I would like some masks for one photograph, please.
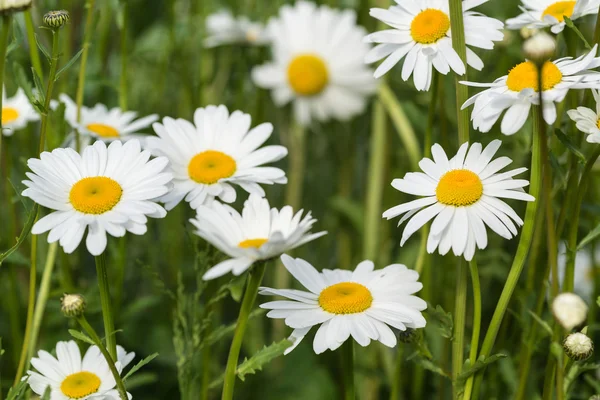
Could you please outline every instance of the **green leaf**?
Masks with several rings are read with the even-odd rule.
[[[208,346],[209,347],[213,345],[234,332],[237,322],[227,325],[223,325],[215,329],[205,338],[203,340],[200,347],[201,349]],[[252,311],[249,316],[249,320],[255,317],[264,315],[267,311],[259,308]]]
[[[123,378],[123,382],[135,373],[144,366],[148,364],[159,355],[158,353],[154,353],[139,362],[133,367],[131,369]]]
[[[82,332],[73,329],[69,329],[68,331],[72,337],[79,340],[89,344],[92,345],[97,345],[91,338]]]
[[[584,237],[577,246],[577,251],[581,250],[583,248],[597,238],[600,234],[600,224],[598,224],[595,228]]]
[[[426,312],[429,316],[432,321],[436,323],[439,327],[440,332],[443,337],[447,338],[452,340],[453,336],[453,320],[451,312],[446,312],[439,304],[434,308],[429,304]]]
[[[528,310],[529,313],[533,318],[543,329],[547,335],[551,336],[553,335],[553,331],[549,324],[542,319],[532,311]]]
[[[51,60],[51,56],[50,54],[44,45],[40,42],[37,34],[35,34],[35,39],[37,46],[44,55],[46,58],[49,63]]]
[[[443,377],[450,379],[450,375],[440,366],[438,365],[432,360],[418,356],[413,359],[413,361],[425,369],[435,373]]]
[[[247,274],[245,274],[240,277],[236,279],[233,280],[228,286],[228,288],[231,294],[231,296],[235,301],[239,303],[241,300],[244,288],[245,287],[246,277]]]
[[[24,394],[25,394],[28,384],[27,379],[20,381],[16,386],[15,386],[10,389],[5,400],[12,400],[21,399]]]
[[[31,211],[20,235],[17,239],[17,243],[5,252],[0,254],[0,267],[3,261],[19,248],[31,231],[36,216],[38,211],[38,207],[37,203]]]
[[[578,149],[569,136],[568,136],[563,132],[559,129],[555,129],[554,132],[557,137],[566,148],[579,158],[582,163],[586,163],[586,158],[584,154]]]
[[[45,89],[41,79],[36,73],[34,67],[31,68],[36,91],[34,94],[34,104],[41,108],[40,112],[45,113],[49,112],[45,108],[44,103],[45,105]]]
[[[573,30],[582,41],[588,50],[592,50],[592,48],[578,28],[576,27],[572,21],[568,16],[564,16],[564,21],[566,24],[566,26]]]
[[[506,357],[506,355],[500,353],[487,357],[483,355],[470,367],[470,361],[465,363],[466,368],[463,368],[463,372],[456,378],[456,385],[459,395],[463,393],[465,384],[468,378],[473,375],[487,367],[489,365],[501,359]]]
[[[44,392],[44,393],[40,400],[50,400],[51,390],[50,386],[48,386]]]
[[[56,74],[55,82],[56,81],[57,81],[63,72],[64,72],[70,67],[78,60],[81,55],[83,51],[83,49],[81,49],[78,53],[69,60]]]
[[[291,341],[285,339],[283,340],[264,347],[256,353],[249,359],[245,358],[243,362],[237,367],[236,373],[241,380],[244,381],[247,374],[253,374],[263,369],[261,368],[275,358],[282,355],[286,349],[292,345]]]

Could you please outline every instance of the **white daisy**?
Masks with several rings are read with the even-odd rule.
[[[429,90],[432,76],[432,66],[439,72],[446,75],[451,69],[459,75],[465,74],[465,66],[452,46],[448,0],[394,0],[398,4],[386,10],[378,8],[371,9],[370,15],[393,28],[368,35],[364,40],[379,44],[366,55],[365,62],[372,63],[387,58],[375,71],[375,77],[381,77],[406,56],[402,69],[402,80],[407,81],[412,74],[416,90]],[[478,71],[484,67],[483,61],[470,48],[494,49],[494,41],[501,41],[505,35],[502,33],[503,23],[498,20],[470,10],[488,1],[486,0],[464,0],[463,5],[463,16],[467,49],[467,64]]]
[[[516,175],[525,172],[527,168],[521,168],[501,173],[497,173],[513,161],[507,157],[500,157],[491,161],[501,144],[501,140],[493,140],[483,151],[481,143],[464,143],[450,161],[441,146],[436,143],[432,148],[433,161],[426,157],[418,164],[424,172],[407,173],[403,179],[395,179],[391,185],[401,192],[425,197],[393,207],[383,213],[384,218],[391,219],[404,214],[398,225],[409,220],[403,232],[400,245],[402,246],[411,235],[435,217],[430,230],[427,245],[428,254],[438,248],[440,254],[445,255],[451,248],[456,256],[464,255],[465,259],[471,261],[475,252],[475,248],[484,249],[487,245],[486,225],[502,237],[509,239],[517,235],[517,229],[511,219],[520,227],[524,222],[501,198],[516,199],[526,201],[535,201],[532,196],[524,192],[522,188],[530,183],[526,180],[511,178]]]
[[[364,348],[372,340],[376,340],[389,347],[394,347],[397,343],[396,336],[390,327],[403,331],[409,328],[413,329],[425,327],[426,321],[421,312],[427,307],[426,302],[412,294],[422,289],[422,284],[418,282],[419,274],[403,265],[397,264],[390,265],[380,270],[374,270],[373,261],[365,260],[358,264],[354,271],[338,269],[319,272],[309,263],[299,258],[294,259],[284,254],[280,257],[287,270],[308,290],[260,288],[259,294],[281,296],[291,300],[275,301],[262,304],[261,308],[270,309],[267,317],[285,319],[285,324],[294,329],[290,337],[294,345],[285,350],[285,355],[293,350],[308,333],[312,327],[321,324],[314,337],[313,348],[318,355],[328,349],[335,350],[351,337]]]
[[[5,89],[2,94],[2,133],[6,136],[11,136],[15,130],[19,130],[25,128],[30,121],[35,121],[39,120],[39,116],[30,103],[24,91],[20,88],[18,88],[14,96],[9,98],[6,95]]]
[[[575,20],[583,16],[597,13],[600,6],[600,0],[587,0],[567,1],[545,0],[521,0],[522,6],[519,7],[523,13],[514,18],[511,18],[506,21],[507,29],[535,28],[540,29],[550,27],[551,32],[557,34],[563,31],[565,24],[564,18],[565,16],[573,20]]]
[[[286,5],[281,7],[278,18],[273,18],[269,21],[268,28],[272,41],[273,61],[255,68],[252,72],[253,80],[258,86],[272,90],[272,97],[277,106],[283,106],[292,102],[296,120],[303,125],[308,125],[312,120],[325,121],[330,119],[347,120],[363,111],[366,106],[368,96],[376,90],[376,82],[372,76],[372,71],[364,65],[363,59],[371,47],[361,41],[366,32],[362,27],[356,25],[356,13],[351,10],[337,10],[304,1],[297,1],[294,6]]]
[[[253,193],[245,203],[241,214],[229,206],[215,201],[210,207],[200,206],[197,210],[197,217],[191,221],[197,229],[195,233],[232,258],[215,265],[202,278],[207,280],[216,278],[231,272],[235,275],[240,275],[258,260],[269,260],[326,234],[326,232],[310,233],[312,226],[316,221],[309,212],[302,216],[303,210],[298,211],[295,215],[292,207],[286,206],[279,210],[275,208],[270,208],[268,200]]]
[[[244,44],[261,45],[269,43],[269,38],[263,24],[251,21],[245,16],[234,17],[228,10],[223,10],[217,13],[209,15],[206,19],[206,30],[209,36],[205,39],[204,44],[207,47],[213,47],[230,44]]]
[[[460,82],[464,85],[489,88],[472,97],[463,104],[462,109],[475,104],[471,117],[474,128],[482,132],[488,132],[506,109],[501,125],[501,132],[506,135],[511,135],[517,132],[526,122],[532,104],[539,104],[538,91],[538,75],[537,68],[533,62],[526,61],[519,64],[510,70],[509,74],[497,79],[492,83]],[[590,70],[600,66],[600,57],[596,57],[597,45],[591,51],[575,59],[568,57],[562,58],[555,61],[547,61],[542,68],[543,110],[544,120],[551,125],[556,121],[556,108],[554,102],[558,103],[562,101],[570,89],[600,88],[600,73]]]
[[[39,220],[33,227],[32,234],[39,234],[49,231],[48,239],[49,243],[58,241],[66,253],[72,253],[80,243],[87,227],[89,230],[86,241],[87,248],[92,255],[99,255],[105,250],[107,243],[107,233],[112,236],[121,237],[128,231],[139,236],[146,232],[147,217],[162,218],[167,214],[164,208],[155,203],[155,199],[167,193],[173,175],[164,172],[169,161],[162,156],[149,161],[151,155],[149,151],[141,151],[139,140],[132,140],[124,144],[119,141],[112,142],[108,147],[101,141],[97,141],[91,146],[86,147],[81,155],[72,149],[57,149],[51,152],[43,152],[38,159],[33,158],[28,160],[28,166],[34,173],[26,173],[29,180],[22,181],[28,188],[21,194],[30,198],[40,205],[56,211]]]
[[[588,249],[584,249],[577,251],[575,261],[574,288],[573,292],[582,297],[586,302],[591,303],[594,292],[594,259],[592,256],[592,252]],[[560,286],[562,287],[566,270],[567,256],[568,258],[567,251],[565,244],[561,242],[559,247],[558,262],[558,274]],[[596,249],[596,259],[600,259],[600,249]]]
[[[263,166],[281,159],[287,155],[287,148],[277,145],[261,147],[271,136],[274,127],[269,123],[264,123],[250,130],[251,116],[238,110],[230,114],[225,106],[209,106],[205,108],[198,108],[194,115],[194,124],[182,119],[164,118],[163,123],[156,123],[152,126],[159,137],[149,137],[145,143],[155,154],[167,156],[170,161],[169,167],[174,176],[174,188],[162,199],[166,204],[167,210],[173,209],[184,198],[194,210],[203,204],[210,204],[216,196],[228,204],[236,200],[236,191],[232,185],[236,184],[248,192],[264,196],[265,192],[259,184],[287,184],[287,179],[284,171],[278,168]]]
[[[600,143],[600,94],[597,90],[591,89],[596,103],[596,107],[595,111],[588,108],[580,106],[575,109],[567,111],[568,116],[575,122],[577,129],[587,134],[586,140],[590,143]]]
[[[94,400],[119,400],[120,398],[115,388],[116,384],[115,380],[104,357],[97,346],[91,346],[82,358],[78,345],[73,341],[67,342],[58,342],[56,348],[56,357],[43,350],[38,351],[38,357],[31,358],[31,364],[37,371],[28,371],[28,382],[32,391],[39,395],[43,395],[47,387],[51,388],[50,400],[83,400],[87,399]],[[121,346],[117,346],[117,361],[115,365],[119,373],[133,360],[135,354],[126,352]]]
[[[17,11],[23,10],[29,8],[32,4],[32,0],[0,0],[0,14]]]
[[[139,133],[140,131],[150,127],[154,122],[158,121],[159,116],[155,114],[136,119],[137,113],[133,111],[123,111],[117,107],[109,109],[103,104],[98,103],[92,108],[82,106],[80,122],[77,122],[77,105],[70,97],[65,94],[61,94],[58,99],[65,104],[65,119],[73,129],[77,129],[80,135],[82,148],[96,140],[101,140],[106,142],[110,142],[115,140],[126,141],[134,138],[143,142],[147,136]],[[72,147],[74,140],[74,133],[69,136],[69,147]]]

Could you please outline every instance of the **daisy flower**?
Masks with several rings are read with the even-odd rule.
[[[58,99],[65,104],[65,119],[73,129],[77,129],[81,136],[82,148],[96,140],[100,140],[110,142],[115,140],[126,141],[135,138],[143,142],[147,135],[139,134],[140,131],[150,127],[154,122],[158,121],[159,116],[155,114],[136,119],[137,113],[133,111],[123,111],[117,107],[109,109],[103,104],[97,104],[92,108],[82,106],[80,122],[77,122],[77,105],[70,97],[65,94],[61,94]],[[74,133],[68,140],[71,145],[74,141]]]
[[[292,351],[308,333],[313,326],[320,325],[314,338],[313,349],[317,355],[328,349],[335,350],[351,337],[364,348],[372,340],[376,340],[389,347],[394,347],[397,343],[396,335],[390,327],[403,331],[409,328],[413,329],[425,327],[426,321],[421,312],[427,307],[426,302],[413,294],[422,289],[422,284],[418,282],[419,274],[403,265],[397,264],[390,265],[380,270],[374,270],[373,261],[365,260],[358,264],[354,271],[338,269],[319,272],[309,263],[299,258],[294,259],[285,254],[280,257],[286,269],[309,291],[285,289],[260,288],[259,294],[281,296],[290,300],[266,302],[259,307],[270,310],[267,317],[285,319],[285,324],[294,329],[290,337],[294,345],[285,350],[285,355]]]
[[[396,4],[387,10],[378,8],[371,9],[370,15],[393,28],[368,35],[364,40],[379,44],[366,55],[365,62],[373,63],[385,58],[374,74],[378,79],[404,58],[401,78],[406,82],[412,74],[416,90],[429,90],[432,77],[432,67],[445,76],[452,69],[457,75],[465,74],[465,66],[452,46],[448,0],[395,0]],[[496,19],[487,17],[471,9],[488,1],[486,0],[464,0],[463,5],[463,16],[467,49],[467,64],[477,70],[482,70],[484,63],[470,47],[493,49],[495,41],[501,41],[504,36],[502,32],[503,23]]]
[[[483,149],[481,143],[464,143],[450,161],[441,146],[436,143],[432,148],[433,161],[426,157],[418,163],[423,172],[407,173],[404,178],[393,180],[392,186],[401,192],[425,197],[392,207],[383,213],[384,218],[390,219],[403,215],[398,225],[409,220],[403,232],[400,245],[402,246],[411,235],[428,222],[433,219],[427,243],[427,253],[433,253],[437,247],[440,254],[445,255],[451,248],[456,256],[463,256],[469,262],[473,257],[476,248],[485,249],[488,243],[485,225],[507,240],[518,234],[515,223],[520,226],[524,224],[522,220],[501,198],[506,198],[527,201],[535,201],[532,196],[524,192],[522,188],[530,183],[526,180],[511,178],[516,175],[525,172],[527,168],[521,168],[501,173],[497,173],[513,161],[506,156],[491,160],[501,145],[501,140],[495,140]]]
[[[244,44],[263,45],[270,41],[263,24],[250,21],[247,17],[241,16],[236,18],[228,11],[224,10],[217,13],[209,15],[206,19],[206,29],[209,36],[205,39],[204,44],[207,47],[214,47],[222,45],[241,43]]]
[[[234,202],[236,198],[235,183],[248,192],[264,196],[265,192],[259,184],[287,184],[287,179],[284,171],[278,168],[263,166],[281,159],[287,155],[287,148],[277,145],[261,147],[271,136],[274,127],[269,123],[264,123],[250,130],[251,116],[238,110],[230,114],[227,108],[221,105],[197,109],[194,115],[194,124],[182,119],[164,118],[163,123],[156,123],[152,126],[159,137],[149,137],[146,141],[147,147],[157,155],[165,155],[170,161],[169,168],[174,176],[174,188],[162,199],[166,204],[167,210],[173,209],[184,198],[194,210],[203,204],[210,204],[216,196],[226,203]]]
[[[107,243],[107,233],[112,236],[121,237],[128,231],[139,236],[146,232],[147,217],[161,218],[166,215],[165,209],[156,203],[155,199],[167,193],[173,175],[164,172],[169,161],[162,156],[149,161],[151,155],[149,151],[141,151],[140,143],[136,139],[123,144],[119,141],[112,142],[108,147],[101,141],[97,141],[91,146],[86,147],[81,155],[72,149],[57,149],[51,152],[43,152],[39,159],[33,158],[27,161],[32,173],[27,173],[28,180],[22,182],[28,188],[21,194],[31,199],[40,205],[56,211],[39,220],[33,227],[32,234],[39,234],[49,231],[48,239],[49,243],[58,241],[66,253],[72,253],[80,243],[87,227],[89,229],[86,240],[86,247],[92,255],[100,255],[105,250]]]
[[[519,7],[523,13],[514,18],[511,18],[506,21],[507,29],[517,30],[523,28],[528,28],[541,29],[550,27],[551,32],[557,34],[563,31],[565,24],[564,16],[574,20],[583,16],[597,13],[600,6],[600,0],[554,1],[556,0],[521,0],[522,6]]]
[[[10,13],[23,10],[29,8],[32,4],[32,0],[0,0],[0,14]]]
[[[304,1],[297,1],[293,6],[285,5],[280,9],[279,17],[269,20],[268,29],[272,42],[273,61],[255,68],[252,72],[252,78],[258,86],[272,90],[272,96],[276,106],[283,106],[292,102],[296,121],[303,125],[308,125],[312,120],[325,121],[330,119],[347,120],[363,111],[367,103],[367,99],[376,89],[376,82],[372,76],[372,71],[364,65],[363,60],[371,46],[361,41],[367,31],[356,24],[356,13],[351,10],[337,10]]]
[[[506,135],[511,135],[517,132],[526,122],[532,104],[539,104],[538,70],[535,64],[529,60],[519,64],[509,71],[509,74],[497,79],[492,83],[460,82],[465,85],[488,88],[472,97],[463,104],[462,109],[474,104],[474,108],[471,115],[474,128],[482,132],[488,132],[506,109],[501,125],[501,132]],[[545,122],[552,126],[556,119],[556,108],[554,103],[559,103],[563,100],[570,89],[577,89],[600,88],[600,73],[589,70],[600,65],[600,57],[596,57],[597,45],[591,51],[575,59],[568,57],[562,58],[555,61],[546,61],[542,68],[543,113]]]
[[[115,388],[116,383],[107,363],[97,346],[91,346],[82,358],[78,345],[73,341],[58,342],[56,348],[56,357],[43,350],[38,351],[38,357],[31,358],[31,364],[37,371],[28,371],[28,382],[32,391],[39,395],[43,395],[47,387],[51,389],[50,400],[69,400],[73,399],[82,400],[88,399],[93,400],[120,400],[119,394]],[[133,360],[135,354],[126,352],[121,346],[117,346],[117,361],[115,365],[119,373]]]
[[[2,94],[2,133],[6,136],[11,136],[15,130],[19,130],[25,128],[29,122],[39,120],[39,116],[30,103],[24,91],[20,88],[18,88],[14,96],[9,98],[6,95],[5,89]]]
[[[567,111],[568,116],[575,122],[577,129],[587,134],[586,140],[590,143],[600,143],[600,94],[597,90],[591,89],[596,103],[596,107],[595,111],[588,108],[580,106],[575,109]]]
[[[279,210],[275,208],[270,208],[268,200],[253,193],[245,203],[241,214],[229,206],[215,201],[211,207],[201,206],[197,209],[197,218],[190,220],[197,229],[195,233],[216,247],[231,258],[216,265],[206,272],[202,279],[208,280],[216,278],[231,272],[236,276],[240,275],[250,267],[255,261],[271,259],[322,236],[328,232],[310,233],[312,226],[316,221],[309,212],[303,216],[303,209],[294,214],[292,207],[286,206]]]

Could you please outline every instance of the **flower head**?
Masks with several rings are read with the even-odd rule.
[[[164,118],[163,123],[155,123],[153,127],[159,137],[149,137],[145,143],[154,154],[166,156],[170,161],[169,169],[174,173],[174,189],[162,199],[166,204],[168,211],[184,199],[195,209],[204,204],[210,204],[216,196],[228,204],[236,200],[235,183],[248,192],[264,196],[265,192],[259,184],[286,184],[287,179],[283,170],[263,165],[283,159],[288,154],[285,147],[276,145],[261,147],[271,136],[274,127],[269,123],[264,123],[250,130],[251,116],[238,110],[230,114],[225,106],[210,106],[197,109],[194,115],[194,124],[182,119]]]
[[[571,110],[568,110],[567,113],[571,120],[577,123],[576,124],[577,129],[587,134],[586,139],[588,143],[600,143],[600,92],[592,88],[592,92],[595,100],[596,106],[594,110],[581,106]]]
[[[556,50],[556,42],[555,38],[545,32],[542,31],[527,39],[523,45],[523,51],[527,59],[528,59],[539,65],[552,58]]]
[[[541,29],[549,27],[552,32],[556,34],[561,33],[566,24],[565,17],[575,20],[583,16],[597,13],[600,5],[600,0],[570,0],[566,1],[562,0],[521,0],[523,5],[519,7],[523,13],[516,17],[508,19],[506,23],[508,29],[534,28]]]
[[[369,34],[364,40],[379,44],[369,52],[365,59],[368,64],[386,58],[375,72],[375,77],[380,77],[386,73],[403,58],[402,79],[406,82],[412,74],[416,90],[429,90],[432,76],[432,67],[445,76],[451,69],[459,75],[465,74],[465,67],[459,56],[452,47],[449,5],[447,0],[431,0],[427,1],[411,0],[394,0],[397,4],[386,10],[377,8],[371,9],[370,15],[392,27],[392,29]],[[504,24],[500,21],[470,10],[488,0],[463,1],[463,17],[467,50],[467,64],[480,71],[484,65],[482,61],[469,47],[492,49],[495,41],[501,41],[504,35],[501,31]]]
[[[395,206],[384,212],[383,217],[389,219],[404,215],[397,225],[409,220],[402,234],[401,245],[414,233],[433,218],[426,249],[430,254],[437,248],[442,255],[446,254],[451,248],[456,256],[464,255],[466,260],[471,260],[475,252],[475,248],[483,249],[487,247],[487,238],[486,225],[495,232],[506,239],[510,239],[518,233],[515,223],[520,226],[524,222],[502,198],[533,201],[533,197],[521,189],[529,184],[527,180],[511,178],[528,170],[524,168],[498,173],[513,161],[506,156],[491,160],[501,145],[501,140],[495,140],[483,149],[480,143],[469,144],[464,142],[454,158],[449,159],[440,145],[436,144],[432,147],[433,160],[425,158],[418,164],[424,172],[407,173],[403,179],[395,179],[392,183],[393,187],[402,192],[425,197]]]
[[[223,10],[217,13],[209,15],[206,19],[206,29],[208,36],[203,43],[207,47],[214,47],[229,44],[238,44],[263,45],[269,43],[269,37],[262,23],[251,22],[246,16],[235,17],[228,11]]]
[[[34,172],[26,174],[29,179],[23,182],[27,188],[22,194],[43,206],[56,211],[39,220],[32,228],[32,234],[40,234],[49,231],[48,242],[52,243],[58,241],[66,253],[71,253],[77,248],[87,229],[86,247],[92,255],[99,255],[105,250],[107,243],[107,234],[117,237],[125,236],[126,231],[139,235],[146,233],[147,217],[162,218],[167,214],[164,208],[157,204],[155,199],[167,193],[173,175],[164,172],[169,161],[162,156],[149,161],[151,155],[149,151],[142,151],[138,140],[132,140],[124,144],[119,141],[112,142],[108,147],[103,142],[99,141],[85,148],[81,155],[72,149],[57,149],[51,152],[43,152],[39,159],[33,158],[28,160],[28,166]]]
[[[593,354],[594,348],[593,340],[583,333],[577,332],[568,335],[563,342],[563,348],[565,352],[569,358],[575,361],[583,361],[589,358]]]
[[[5,90],[3,90],[2,109],[2,134],[9,136],[13,134],[15,130],[19,130],[25,128],[29,122],[39,120],[39,116],[30,103],[24,91],[19,87],[13,97],[7,98]]]
[[[31,358],[31,364],[37,371],[28,371],[28,382],[32,391],[39,395],[43,395],[46,389],[50,387],[52,400],[69,400],[73,399],[82,400],[113,400],[120,399],[115,389],[116,383],[107,363],[97,346],[91,346],[82,358],[79,348],[73,340],[66,342],[58,342],[56,346],[57,358],[42,349],[38,353],[38,357]],[[133,359],[135,354],[126,352],[121,346],[117,346],[117,360],[115,364],[119,374]]]
[[[68,317],[78,317],[84,314],[86,307],[86,302],[85,298],[81,295],[77,294],[64,294],[61,300],[61,309],[64,315]]]
[[[511,135],[517,132],[526,122],[532,104],[539,104],[538,67],[531,61],[526,61],[519,64],[510,70],[509,74],[497,79],[492,83],[460,82],[464,85],[489,88],[472,97],[462,105],[462,109],[474,104],[474,108],[471,115],[474,128],[482,132],[488,132],[504,112],[501,127],[501,132],[506,135]],[[567,57],[552,61],[545,62],[542,67],[542,91],[544,120],[551,125],[556,121],[556,108],[554,102],[558,103],[562,101],[570,89],[577,89],[600,88],[600,74],[589,69],[600,65],[600,57],[596,57],[598,47],[596,44],[590,52],[575,59]]]
[[[565,330],[569,331],[583,323],[587,319],[588,305],[576,294],[566,292],[568,293],[562,293],[555,297],[552,303],[552,311],[555,318]]]
[[[330,119],[347,120],[359,114],[365,109],[368,96],[375,91],[376,83],[372,76],[371,70],[364,65],[362,60],[369,50],[369,45],[361,42],[366,31],[356,24],[356,14],[351,10],[341,11],[299,0],[294,6],[284,5],[280,10],[279,17],[270,19],[268,28],[272,41],[273,61],[255,68],[252,73],[253,80],[258,86],[272,90],[273,101],[280,107],[292,102],[296,120],[303,125],[308,125],[312,120],[325,121]]]
[[[280,210],[274,208],[270,208],[268,200],[253,193],[245,203],[241,214],[229,206],[216,202],[209,206],[200,206],[197,210],[197,217],[191,221],[197,229],[196,234],[209,242],[231,258],[214,266],[202,278],[206,280],[217,278],[231,271],[234,275],[239,275],[246,271],[254,262],[273,258],[326,234],[326,232],[310,233],[312,226],[316,221],[309,212],[302,216],[303,210],[298,211],[295,215],[291,206],[286,206]]]
[[[284,254],[280,257],[286,269],[309,291],[261,287],[259,294],[281,296],[290,300],[263,303],[260,307],[270,310],[267,317],[285,319],[285,324],[294,329],[290,338],[295,344],[286,350],[286,354],[293,350],[308,333],[313,326],[320,325],[314,339],[313,346],[315,353],[319,354],[328,349],[335,350],[351,337],[363,347],[376,340],[389,347],[394,347],[397,343],[396,336],[390,327],[403,331],[425,327],[426,321],[420,312],[427,307],[426,302],[413,295],[422,288],[422,283],[418,282],[419,274],[403,265],[397,264],[390,265],[380,270],[374,270],[374,263],[367,260],[358,264],[354,271],[336,269],[319,272],[309,263],[299,258],[294,259]]]
[[[11,13],[27,9],[31,7],[33,0],[0,0],[0,15],[3,14]]]

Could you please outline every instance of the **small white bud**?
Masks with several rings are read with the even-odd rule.
[[[544,32],[539,32],[525,41],[523,47],[523,51],[527,59],[540,64],[552,58],[556,50],[556,41],[554,37]]]
[[[588,359],[592,355],[594,348],[593,342],[589,337],[582,333],[577,332],[569,335],[564,339],[563,346],[564,350],[568,357],[575,361],[582,361]]]
[[[77,317],[81,316],[85,312],[86,304],[84,297],[78,294],[64,294],[61,300],[61,309],[64,315],[68,317]]]
[[[552,311],[555,318],[562,327],[568,331],[581,324],[585,321],[587,317],[588,307],[584,301],[577,295],[573,293],[560,293],[554,300],[552,304]]]

